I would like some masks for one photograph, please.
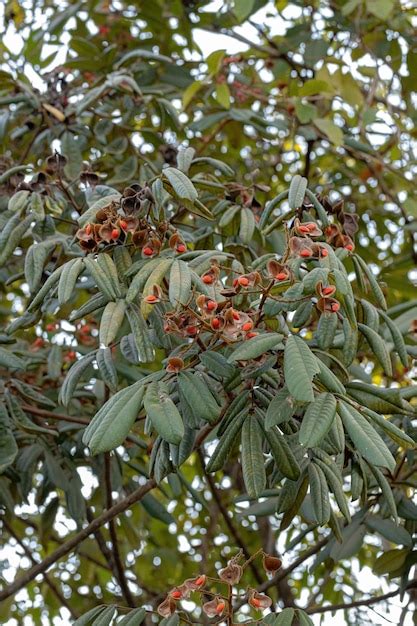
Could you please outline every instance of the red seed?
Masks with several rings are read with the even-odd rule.
[[[217,303],[215,301],[209,300],[206,305],[208,310],[211,311],[215,310],[217,307]]]
[[[305,225],[301,225],[300,227],[299,225],[299,231],[303,233],[308,233],[310,230],[309,226]]]
[[[116,228],[112,230],[111,234],[111,238],[114,239],[118,239],[119,235],[120,234],[118,228],[117,230]]]
[[[195,581],[195,584],[199,586],[201,586],[205,584],[206,580],[206,576],[205,575],[201,575],[203,576],[199,576]]]
[[[184,243],[180,243],[177,247],[176,249],[178,253],[183,253],[185,252],[187,248],[185,244]]]
[[[311,251],[309,249],[305,248],[300,251],[300,256],[306,258],[311,256]]]
[[[256,332],[249,332],[246,334],[246,338],[249,339],[250,339],[258,335],[258,333]]]
[[[154,295],[152,294],[145,297],[145,301],[148,303],[153,303],[157,301],[159,299]]]
[[[238,321],[239,319],[240,321],[240,316],[238,312],[234,310],[232,312],[233,319]]]
[[[345,247],[345,249],[349,251],[353,251],[353,244],[347,244]]]
[[[91,230],[92,230],[91,224],[87,224],[85,228],[85,231],[87,235],[90,235],[91,234]]]
[[[147,256],[152,256],[154,252],[152,248],[148,246],[143,249],[143,254]]]
[[[125,231],[127,230],[128,225],[126,221],[125,220],[121,220],[120,223],[121,228]]]
[[[242,276],[238,278],[238,284],[239,284],[244,287],[247,287],[249,284],[249,280],[247,277],[243,276]]]
[[[186,331],[188,335],[193,336],[197,334],[197,327],[195,326],[188,326],[186,330]]]
[[[275,277],[276,279],[280,281],[288,279],[287,278],[287,274],[284,272],[279,272]]]
[[[224,610],[225,606],[225,603],[223,602],[219,602],[217,605],[216,609],[216,613],[220,615]]]
[[[332,294],[334,291],[333,287],[324,287],[322,290],[322,294],[326,296]]]
[[[257,598],[252,598],[251,603],[253,607],[259,608],[261,605],[261,601]]]
[[[202,276],[202,281],[206,284],[212,284],[213,282],[213,277],[209,274],[205,274],[207,275]]]
[[[253,327],[253,323],[250,321],[249,321],[242,325],[242,330],[245,331],[250,331]]]
[[[216,318],[214,318],[211,323],[212,327],[212,328],[217,329],[220,327],[220,319]]]
[[[171,593],[172,598],[177,599],[175,600],[181,599],[182,595],[181,591],[177,590],[173,591]]]
[[[311,231],[315,230],[316,229],[316,225],[315,223],[311,223],[307,225],[308,230]]]
[[[323,248],[321,248],[321,255],[322,257],[326,257],[328,256],[328,252],[327,249]]]
[[[336,312],[339,311],[340,307],[340,304],[336,302],[332,304],[331,307],[332,312]]]

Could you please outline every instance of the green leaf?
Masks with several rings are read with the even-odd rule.
[[[137,350],[139,362],[152,362],[155,358],[155,351],[149,332],[147,324],[139,308],[133,303],[129,303],[126,311],[129,322]]]
[[[344,137],[342,128],[338,126],[331,120],[327,118],[316,118],[313,122],[316,127],[334,144],[337,146],[343,145],[343,141]]]
[[[288,421],[293,416],[296,407],[293,399],[285,387],[279,390],[268,406],[265,418],[265,427],[267,431],[274,426]]]
[[[285,476],[291,480],[297,480],[300,475],[300,467],[296,458],[285,437],[279,433],[279,432],[275,426],[265,432],[265,437],[267,441],[277,469]]]
[[[120,391],[109,399],[96,414],[84,432],[83,437],[83,443],[88,446],[93,455],[112,450],[123,443],[137,417],[142,406],[145,392],[145,387],[142,380]]]
[[[322,393],[317,395],[314,401],[308,406],[302,421],[299,433],[299,441],[301,445],[309,448],[319,446],[322,440],[330,429],[335,417],[337,404],[335,397],[330,393]]]
[[[330,312],[325,310],[321,315],[319,321],[316,331],[315,336],[319,346],[321,349],[325,350],[331,347],[333,343],[337,328],[338,320],[337,313]]]
[[[175,518],[169,513],[159,500],[156,499],[152,494],[148,493],[142,498],[141,503],[143,507],[150,516],[161,521],[165,524],[168,525],[175,522]]]
[[[395,4],[394,0],[366,0],[366,7],[369,12],[380,20],[382,21],[387,20],[393,10]]]
[[[55,247],[56,243],[48,241],[32,244],[27,251],[25,259],[25,277],[31,293],[34,293],[38,289],[40,285],[45,264],[50,254]]]
[[[376,301],[383,310],[387,310],[387,304],[383,293],[372,270],[369,266],[360,256],[355,254],[353,258],[357,263],[362,271],[366,276]]]
[[[112,185],[117,185],[134,179],[137,171],[138,165],[138,160],[136,156],[132,155],[126,159],[119,165],[115,168],[114,175],[107,182],[107,184]]]
[[[282,611],[277,616],[272,624],[272,626],[292,626],[292,623],[295,616],[295,610],[292,608],[287,608]]]
[[[92,624],[92,626],[109,626],[114,616],[116,609],[116,607],[112,605],[105,608],[96,618]]]
[[[220,412],[220,408],[201,374],[197,372],[192,373],[183,371],[178,375],[178,384],[198,424],[201,419],[209,423],[214,423],[218,419]]]
[[[109,254],[102,253],[97,256],[97,263],[107,277],[112,286],[112,290],[116,295],[117,298],[121,298],[123,294],[122,292],[122,288],[119,281],[119,277],[116,266]]]
[[[155,429],[162,438],[166,441],[173,444],[179,444],[184,436],[184,427],[181,416],[173,401],[170,399],[167,386],[160,382],[153,382],[147,388],[144,402],[145,410]]]
[[[290,393],[296,400],[304,402],[313,402],[314,396],[312,382],[314,376],[320,371],[316,358],[307,345],[304,340],[297,336],[291,335],[287,338],[284,354],[284,375],[286,384]]]
[[[84,258],[84,263],[88,272],[95,282],[99,290],[111,300],[116,300],[118,296],[114,288],[113,282],[110,278],[98,263],[98,262],[88,256]]]
[[[391,358],[386,344],[379,334],[369,327],[364,324],[359,323],[358,327],[360,331],[365,337],[371,349],[374,353],[379,362],[388,376],[393,377],[392,367]]]
[[[363,412],[369,417],[394,441],[401,446],[405,448],[415,449],[417,445],[415,441],[390,421],[383,416],[367,407],[363,407]]]
[[[102,348],[97,351],[96,356],[97,363],[103,382],[107,385],[111,392],[115,392],[118,386],[117,371],[113,360],[111,348]]]
[[[409,359],[405,343],[402,334],[400,330],[396,324],[385,312],[380,310],[379,313],[385,322],[390,333],[396,350],[404,367],[408,367]]]
[[[315,518],[318,524],[322,525],[327,523],[330,518],[330,506],[328,486],[324,473],[318,465],[314,463],[309,463],[308,470],[309,477],[311,498]]]
[[[355,447],[362,456],[371,464],[383,467],[393,471],[396,464],[394,459],[384,442],[375,430],[361,414],[356,409],[342,401],[339,404],[339,412],[345,427]]]
[[[246,405],[238,415],[234,416],[232,420],[230,420],[217,445],[208,463],[206,468],[208,472],[216,472],[222,468],[230,453],[236,441],[237,436],[242,428],[243,424],[247,417],[249,408]]]
[[[242,449],[241,456],[242,471],[245,485],[247,492],[250,497],[258,498],[264,489],[266,484],[265,463],[262,447],[263,433],[257,418],[253,415],[249,415],[243,424],[241,436]]]
[[[398,523],[398,516],[396,504],[392,490],[390,485],[388,481],[383,474],[379,468],[370,465],[370,469],[375,478],[375,479],[381,490],[383,498],[383,503],[387,508],[394,519],[395,523],[399,524]]]
[[[182,99],[182,105],[185,110],[192,101],[194,97],[201,89],[204,85],[203,81],[197,80],[189,85],[183,92]]]
[[[0,366],[10,369],[15,370],[21,370],[27,368],[24,360],[5,349],[0,347]]]
[[[66,304],[71,297],[75,287],[78,277],[84,266],[83,260],[80,257],[69,261],[64,265],[59,279],[58,290],[58,301],[60,305]]]
[[[18,452],[18,448],[10,426],[10,422],[5,405],[1,401],[0,406],[0,474],[14,462]]]
[[[81,171],[82,165],[82,154],[79,140],[75,138],[74,134],[68,131],[65,131],[61,137],[61,151],[67,160],[64,170],[67,177],[72,180],[78,177]]]
[[[190,299],[192,281],[191,283],[191,273],[187,263],[185,261],[176,259],[172,262],[169,279],[169,300],[174,307],[178,307],[182,305],[187,305]]]
[[[100,343],[107,347],[110,344],[115,340],[124,319],[126,304],[124,300],[119,300],[116,302],[108,302],[104,309],[100,323],[99,336]]]
[[[346,394],[346,390],[344,386],[331,370],[320,360],[322,359],[317,358],[317,361],[320,371],[317,375],[318,380],[324,385],[327,390],[334,393],[338,393],[344,395]]]
[[[173,167],[168,167],[163,170],[163,175],[169,182],[176,196],[181,200],[187,200],[193,203],[198,197],[198,193],[190,179],[181,171]]]
[[[74,622],[73,626],[87,626],[91,623],[92,619],[96,617],[99,613],[103,612],[106,607],[104,606],[106,605],[102,605],[92,608],[86,613],[80,617]]]
[[[247,207],[243,207],[240,211],[240,221],[239,236],[243,243],[247,245],[251,243],[255,229],[256,225],[255,218],[253,211]]]
[[[254,10],[255,4],[255,0],[234,0],[234,8],[233,10],[239,22],[240,23],[249,17]]]
[[[365,521],[366,526],[371,530],[378,533],[387,540],[398,545],[401,544],[411,548],[413,544],[412,538],[409,532],[403,527],[396,524],[390,519],[384,519],[376,515],[367,514]]]
[[[219,104],[225,109],[229,109],[231,104],[231,96],[229,87],[225,81],[221,83],[217,83],[215,92],[216,94],[216,99]]]
[[[405,564],[405,561],[410,551],[406,547],[401,549],[394,549],[386,551],[376,559],[373,567],[373,571],[375,575],[380,576],[384,574],[389,574],[398,570]]]
[[[83,373],[91,364],[95,357],[95,353],[91,353],[83,357],[73,364],[65,378],[59,393],[59,402],[65,406],[68,406],[78,383]]]
[[[229,364],[240,360],[248,360],[257,358],[268,351],[280,347],[281,341],[283,339],[283,335],[276,333],[270,333],[266,334],[261,334],[254,337],[239,344],[228,359]]]
[[[154,285],[160,285],[164,278],[173,261],[172,259],[159,259],[158,262],[147,279],[143,289],[143,299],[147,296],[152,294]],[[155,305],[149,304],[142,300],[141,307],[141,311],[144,318],[146,320]],[[128,299],[127,301],[133,301]],[[129,296],[129,291],[127,297]]]
[[[288,194],[288,201],[290,209],[297,209],[302,205],[304,198],[307,186],[307,179],[298,175],[296,175],[292,178]]]

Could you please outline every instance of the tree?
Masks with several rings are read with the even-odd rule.
[[[25,2],[7,1],[4,16],[6,35],[1,46],[0,131],[4,152],[1,160],[0,265],[2,292],[0,348],[0,498],[3,548],[22,557],[2,566],[2,618],[53,624],[56,617],[79,624],[210,623],[318,624],[329,613],[349,624],[375,622],[369,608],[395,597],[414,599],[416,551],[412,546],[417,522],[415,368],[417,307],[415,285],[417,199],[412,178],[416,168],[413,99],[416,84],[417,56],[411,4],[380,0],[322,3],[241,1],[222,3],[216,13],[209,2]],[[204,58],[199,48],[202,32],[225,34],[242,44],[242,51],[232,55],[220,48]],[[377,584],[366,590],[359,569],[371,567]],[[412,602],[399,619],[407,625]]]

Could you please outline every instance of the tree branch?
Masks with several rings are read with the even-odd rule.
[[[378,603],[402,593],[402,588],[397,588],[396,590],[380,595],[361,600],[354,601],[350,603],[343,603],[327,606],[315,607],[304,609],[308,614],[315,614],[340,610],[346,610],[362,606],[370,606],[373,604]],[[405,589],[410,589],[417,588],[417,579],[409,582]]]
[[[11,584],[0,591],[0,601],[4,600],[16,593],[39,575],[44,573],[52,565],[64,556],[71,552],[83,541],[91,534],[108,522],[128,509],[134,504],[138,502],[150,491],[157,485],[155,479],[149,479],[145,484],[139,487],[126,497],[105,511],[74,536],[64,543],[41,562],[33,566]]]
[[[112,543],[114,564],[117,574],[117,578],[123,594],[128,605],[133,608],[136,606],[131,592],[128,585],[119,549],[115,524],[115,520],[111,519],[109,522],[109,530]],[[109,453],[107,452],[104,457],[105,465],[104,470],[105,476],[106,498],[106,504],[108,510],[112,507],[112,497],[111,474],[111,461]]]

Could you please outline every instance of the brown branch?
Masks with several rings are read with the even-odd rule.
[[[45,572],[55,563],[64,556],[71,552],[84,540],[102,526],[114,518],[127,510],[133,505],[138,502],[151,490],[157,485],[155,479],[149,479],[145,484],[139,487],[126,497],[105,511],[80,531],[45,558],[42,562],[35,565],[28,570],[7,587],[0,591],[0,601],[12,596],[41,574]]]
[[[113,551],[113,556],[115,567],[117,574],[117,578],[123,594],[128,605],[133,608],[136,606],[131,592],[128,585],[120,553],[115,524],[115,520],[111,519],[109,522],[109,529]],[[106,499],[106,503],[107,509],[111,509],[112,505],[111,465],[111,459],[109,453],[107,452],[104,457],[105,465],[104,471],[105,477]]]
[[[354,601],[350,603],[343,603],[332,605],[303,609],[309,614],[314,614],[340,610],[345,610],[362,606],[370,606],[373,604],[378,603],[402,593],[402,588],[397,588],[396,590],[377,596],[372,597],[365,599]],[[417,588],[417,579],[409,582],[405,589],[410,589]]]
[[[24,410],[34,415],[41,417],[58,420],[64,421],[77,424],[85,425],[89,425],[89,420],[84,420],[84,419],[57,413],[43,409],[27,404],[22,403],[21,407]]]
[[[241,548],[246,559],[250,560],[251,557],[250,553],[233,522],[229,514],[229,512],[224,505],[221,499],[220,494],[211,475],[206,470],[203,452],[199,448],[198,453],[200,458],[202,469],[208,485],[218,509],[220,512],[230,533],[234,539],[238,547]],[[249,565],[258,584],[262,582],[263,578],[260,574],[255,564],[251,560]]]
[[[76,619],[79,615],[68,603],[66,599],[63,595],[59,589],[46,573],[44,573],[43,577],[46,583],[62,605],[68,610],[73,618]],[[29,559],[33,564],[38,564],[34,558],[32,553],[18,536],[13,529],[3,517],[2,523],[3,522],[4,527],[10,535],[14,538],[17,543],[22,549],[24,553]]]

